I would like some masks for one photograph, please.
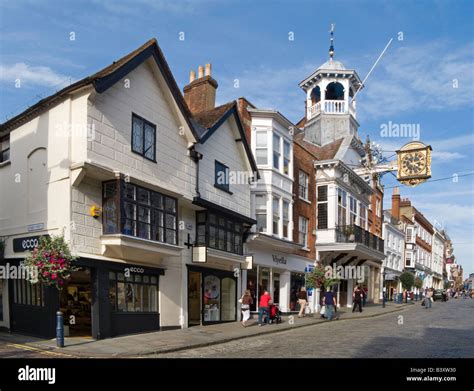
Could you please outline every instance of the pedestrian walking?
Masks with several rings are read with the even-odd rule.
[[[268,322],[270,318],[269,308],[270,300],[271,302],[271,297],[268,291],[266,289],[262,295],[261,295],[259,303],[258,326],[262,326],[263,315],[265,312],[266,318],[266,322]]]
[[[327,287],[323,299],[323,304],[326,308],[325,313],[326,318],[330,321],[332,320],[337,303],[334,294],[334,292],[332,292],[331,287]]]
[[[305,287],[302,287],[299,293],[298,294],[298,302],[300,306],[299,315],[298,313],[298,318],[301,318],[305,316],[305,310],[307,302],[307,292]]]
[[[242,321],[241,323],[243,327],[246,327],[246,322],[249,320],[250,316],[250,307],[253,303],[253,301],[250,290],[246,290],[244,294],[241,298],[240,301],[241,303]]]
[[[353,295],[353,305],[352,312],[355,312],[356,307],[360,308],[359,309],[359,312],[362,312],[362,302],[364,294],[363,290],[357,285],[354,290]]]

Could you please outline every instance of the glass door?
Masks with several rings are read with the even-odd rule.
[[[204,276],[203,283],[203,322],[217,322],[221,320],[220,313],[221,305],[220,307],[221,294],[220,277],[210,274]]]
[[[189,271],[188,278],[188,326],[200,325],[201,323],[201,273],[192,271]]]
[[[222,290],[221,309],[222,321],[232,321],[236,320],[236,282],[234,278],[227,277],[222,279]]]

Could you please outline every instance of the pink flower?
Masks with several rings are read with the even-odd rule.
[[[44,277],[47,277],[49,274],[48,270],[47,272],[46,270],[43,274]]]
[[[55,280],[57,278],[57,274],[56,273],[52,273],[51,275],[51,279]]]
[[[62,285],[64,285],[64,281],[63,280],[59,280],[59,284]]]

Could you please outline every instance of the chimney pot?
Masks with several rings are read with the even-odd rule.
[[[198,68],[198,79],[202,78],[204,75],[204,71],[203,66],[200,65]]]
[[[194,81],[196,77],[196,74],[194,70],[191,70],[190,72],[189,81],[190,83]]]
[[[205,64],[205,76],[211,76],[211,65],[212,64],[209,63]]]

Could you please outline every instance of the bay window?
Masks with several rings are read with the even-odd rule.
[[[243,248],[243,241],[242,237],[243,233],[243,228],[242,223],[214,212],[205,210],[207,211],[202,211],[196,212],[197,228],[196,241],[198,246],[207,246],[219,250],[241,255]]]
[[[289,205],[290,205],[288,201],[284,200],[283,201],[283,237],[289,239]]]
[[[256,195],[255,198],[256,219],[257,221],[257,232],[266,232],[267,230],[267,196],[265,195]]]
[[[317,191],[317,229],[328,229],[328,185],[318,186]]]
[[[280,169],[280,154],[281,156],[280,149],[280,138],[279,136],[274,134],[273,137],[273,167],[278,170]]]
[[[347,214],[347,193],[343,190],[339,188],[338,191],[338,225],[341,226],[345,226],[347,221],[346,212]]]
[[[266,165],[268,164],[267,141],[267,132],[265,131],[257,131],[256,134],[256,160],[257,164]]]
[[[360,206],[359,210],[360,216],[360,227],[364,229],[365,231],[366,227],[367,214],[367,210],[366,206],[361,203]]]
[[[289,142],[285,141],[284,140],[283,147],[284,145],[283,152],[283,170],[284,174],[289,175],[290,159],[290,146]]]
[[[273,221],[273,234],[279,236],[280,232],[279,230],[280,214],[280,199],[277,197],[273,197],[272,209]]]
[[[111,181],[103,183],[103,228],[104,234],[122,234],[165,243],[176,245],[178,241],[177,232],[177,199],[124,181]]]
[[[350,196],[349,195],[350,207],[350,225],[354,225],[357,221],[357,201],[354,197]]]

